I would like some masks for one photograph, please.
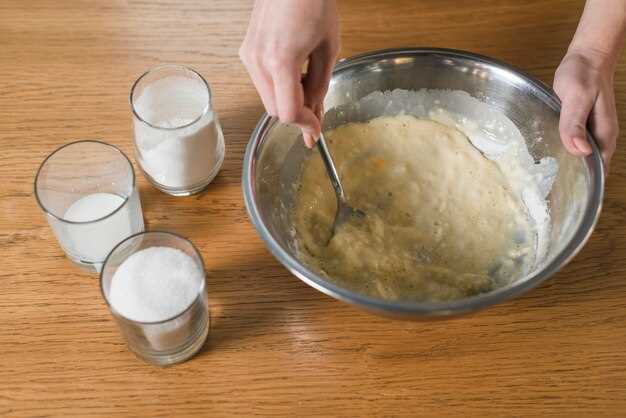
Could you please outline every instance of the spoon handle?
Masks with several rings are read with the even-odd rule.
[[[328,148],[324,137],[321,132],[319,139],[317,142],[317,146],[322,159],[325,165],[327,173],[329,177],[336,194],[338,198],[341,202],[345,202],[345,197],[343,188],[337,171],[333,160]]]

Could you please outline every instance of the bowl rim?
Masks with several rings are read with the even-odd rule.
[[[554,274],[572,259],[583,247],[591,235],[600,215],[604,193],[604,167],[597,142],[587,129],[587,133],[593,153],[583,159],[590,174],[593,188],[585,205],[584,213],[570,242],[541,270],[530,274],[516,283],[492,291],[467,298],[445,302],[416,302],[388,301],[365,296],[344,288],[324,279],[300,263],[293,257],[276,241],[263,221],[258,207],[256,203],[254,186],[257,161],[253,158],[276,119],[265,113],[256,126],[246,147],[243,163],[242,188],[245,204],[249,217],[255,228],[270,251],[291,273],[310,286],[332,297],[368,310],[393,316],[408,317],[447,317],[477,311],[521,295],[542,283]],[[545,102],[554,110],[560,113],[561,105],[559,98],[550,87],[523,71],[504,62],[482,55],[460,50],[440,48],[419,47],[415,48],[397,48],[372,51],[340,60],[333,70],[333,76],[363,62],[406,56],[425,55],[444,55],[450,57],[473,60],[496,67],[522,79],[543,94]]]

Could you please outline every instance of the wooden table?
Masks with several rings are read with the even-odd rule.
[[[480,416],[573,415],[597,416],[626,414],[626,158],[626,138],[622,138],[607,186],[604,210],[597,229],[583,251],[562,272],[528,295],[469,317],[443,322],[402,322],[377,317],[322,295],[290,275],[269,253],[247,219],[240,186],[243,150],[263,107],[236,54],[247,24],[251,3],[226,0],[129,0],[87,1],[3,0],[0,4],[0,252],[0,417],[62,416],[67,417],[110,416],[165,417],[242,415],[329,416],[472,415]],[[228,145],[223,170],[206,192],[190,198],[172,198],[138,179],[147,227],[172,230],[190,238],[200,248],[208,269],[212,329],[205,349],[191,361],[164,370],[145,364],[128,351],[100,295],[97,279],[78,270],[64,257],[33,197],[33,177],[42,159],[59,145],[78,138],[102,138],[132,155],[132,136],[128,98],[130,85],[143,70],[162,62],[186,63],[198,69],[210,81]],[[505,60],[549,83],[575,28],[582,1],[411,0],[394,2],[341,0],[343,57],[378,48],[424,45],[465,49]],[[621,60],[615,80],[621,120],[626,120],[626,62]]]

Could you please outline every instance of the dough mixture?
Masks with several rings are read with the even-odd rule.
[[[535,238],[532,222],[520,200],[513,194],[506,178],[495,163],[484,157],[458,129],[429,120],[403,115],[391,117],[379,117],[365,123],[350,123],[330,131],[326,136],[351,206],[363,210],[367,215],[362,219],[352,219],[345,223],[330,237],[336,208],[335,197],[319,154],[314,151],[304,165],[294,213],[298,245],[302,256],[331,280],[364,294],[385,299],[415,301],[442,301],[458,299],[488,291],[507,284],[521,276],[534,256]]]

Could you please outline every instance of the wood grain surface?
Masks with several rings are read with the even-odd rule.
[[[626,416],[626,138],[621,138],[608,181],[603,215],[587,246],[562,272],[525,296],[469,317],[439,322],[404,322],[377,317],[322,295],[290,275],[268,252],[246,217],[239,180],[244,147],[263,109],[236,52],[245,32],[251,2],[224,0],[27,0],[1,0],[0,13],[0,417],[104,417],[263,416]],[[132,81],[146,69],[162,62],[185,63],[198,69],[211,83],[228,146],[224,168],[206,192],[190,198],[171,198],[138,179],[147,227],[172,230],[190,238],[202,252],[208,270],[212,328],[206,347],[193,360],[164,370],[141,362],[127,348],[101,297],[96,278],[78,270],[63,255],[33,197],[33,178],[42,159],[58,146],[74,139],[99,138],[116,145],[132,156],[132,136],[128,95]],[[549,83],[573,33],[582,8],[582,1],[425,0],[383,1],[341,0],[342,57],[379,48],[406,46],[433,46],[465,49],[505,60]],[[620,119],[626,121],[626,63],[622,58],[615,80]]]

